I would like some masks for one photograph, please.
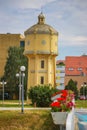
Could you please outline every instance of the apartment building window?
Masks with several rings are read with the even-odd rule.
[[[41,60],[41,68],[44,68],[44,60]]]
[[[75,68],[70,68],[67,70],[73,71],[74,69]]]
[[[78,71],[81,71],[82,69],[83,68],[78,68]]]
[[[41,76],[40,84],[44,84],[44,78],[45,77]]]

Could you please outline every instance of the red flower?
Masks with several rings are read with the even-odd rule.
[[[70,111],[72,108],[73,107],[75,106],[73,102],[72,101],[74,97],[74,93],[70,90],[62,90],[54,95],[59,94],[60,94],[59,96],[61,97],[55,98],[57,99],[53,102],[52,102],[50,106],[51,106],[53,111]],[[61,91],[61,94],[60,93]]]
[[[67,107],[71,107],[74,106],[73,102],[69,102],[67,105]]]
[[[66,97],[68,93],[67,90],[62,90],[62,95],[60,96],[65,97]]]
[[[67,99],[63,97],[61,97],[56,99],[59,101],[65,101]]]
[[[51,103],[51,107],[60,107],[60,102],[54,101],[56,102],[53,102]]]

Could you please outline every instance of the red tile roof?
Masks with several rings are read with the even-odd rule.
[[[81,73],[83,73],[87,75],[87,56],[67,56],[65,60],[65,67],[66,65],[65,74],[68,75],[81,75]]]

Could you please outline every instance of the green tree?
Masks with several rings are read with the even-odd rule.
[[[74,82],[71,78],[68,83],[65,87],[65,89],[70,90],[72,90],[73,91],[75,95],[75,99],[79,98],[78,97],[78,95],[77,84],[75,80]]]
[[[25,94],[26,92],[27,87],[26,89],[27,83],[27,59],[23,54],[24,48],[22,47],[10,47],[8,51],[8,56],[5,68],[4,77],[3,77],[7,83],[7,90],[9,94],[11,100],[13,97],[13,95],[16,95],[17,98],[18,94],[18,88],[19,90],[18,85],[19,84],[16,76],[16,73],[18,73],[20,69],[20,66],[24,65],[26,67],[26,71],[25,74],[26,72],[25,76],[26,74],[25,81]]]
[[[48,107],[52,101],[51,102],[51,98],[52,94],[53,94],[58,91],[58,90],[54,88],[50,88],[50,86],[48,85],[41,86],[39,85],[37,86],[31,87],[29,90],[28,95],[31,100],[33,105],[36,104],[36,106],[41,107]]]

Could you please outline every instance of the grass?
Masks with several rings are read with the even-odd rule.
[[[79,100],[75,101],[76,105],[76,108],[87,108],[87,100]]]
[[[58,125],[54,125],[52,119],[50,112],[50,110],[25,110],[23,115],[20,111],[16,110],[17,111],[0,111],[0,130],[59,130],[59,126]],[[0,102],[0,107],[20,107],[19,102],[16,100],[8,101],[8,100],[4,102],[4,103],[3,105],[1,100]],[[87,100],[77,100],[76,103],[76,108],[87,108]],[[31,107],[31,105],[25,101],[25,107]]]
[[[5,100],[4,103],[4,105],[1,99],[0,101],[0,107],[21,107],[21,103],[20,105],[18,100]],[[76,105],[76,108],[82,108],[80,107],[87,108],[87,100],[77,100],[75,101]],[[30,102],[25,101],[24,104],[25,102],[24,107],[33,107],[32,104],[28,103]]]
[[[3,103],[5,104],[0,104],[0,107],[21,107],[21,103],[20,105],[18,104],[9,104]],[[26,104],[25,103],[24,107],[32,107],[32,105]]]
[[[59,130],[59,126],[58,125],[54,125],[51,117],[50,111],[46,110],[48,111],[44,110],[45,111],[38,110],[40,111],[36,110],[32,111],[34,110],[30,111],[26,111],[24,112],[26,113],[22,114],[18,111],[0,111],[0,130]]]
[[[4,100],[4,103],[1,99],[0,101],[0,107],[21,107],[21,102],[20,104],[18,100]],[[26,101],[24,101],[24,107],[32,107],[32,104],[31,104]]]

